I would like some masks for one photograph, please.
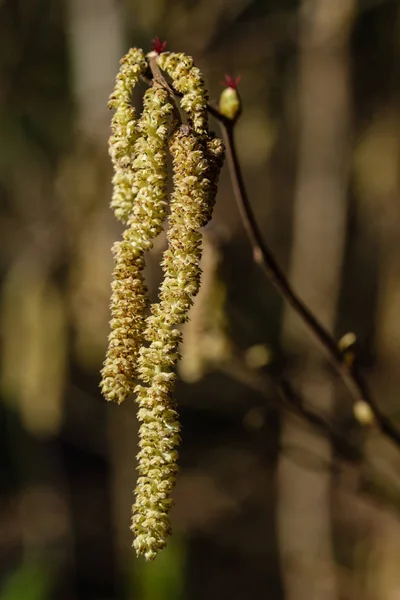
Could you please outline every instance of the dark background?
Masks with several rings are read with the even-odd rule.
[[[362,403],[354,401],[315,347],[304,328],[278,297],[255,264],[234,202],[226,169],[222,174],[215,216],[205,233],[203,287],[184,333],[177,397],[184,431],[173,517],[174,532],[167,549],[151,564],[135,559],[129,527],[136,468],[137,426],[133,399],[118,407],[104,402],[99,391],[99,373],[107,344],[112,243],[121,233],[108,207],[112,173],[107,147],[110,117],[107,103],[121,56],[133,45],[148,50],[155,35],[167,40],[169,49],[189,53],[204,72],[212,100],[217,101],[225,73],[241,76],[242,116],[236,127],[238,149],[252,205],[265,237],[297,290],[337,339],[352,331],[357,337],[355,353],[379,405],[400,426],[399,386],[400,382],[400,3],[396,0],[85,0],[0,0],[0,332],[1,336],[0,471],[0,600],[223,599],[261,598],[299,600],[396,600],[400,598],[400,449],[382,436]],[[310,407],[327,418],[349,445],[334,442],[285,409],[275,383],[283,371]],[[156,298],[165,235],[160,237],[148,258],[147,274],[151,295]],[[134,101],[139,107],[144,86],[135,92]]]

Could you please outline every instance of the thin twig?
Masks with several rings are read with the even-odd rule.
[[[399,515],[400,509],[400,491],[392,481],[383,477],[381,473],[373,468],[364,457],[361,450],[340,431],[337,426],[323,415],[309,407],[287,379],[283,376],[277,380],[271,378],[271,386],[269,384],[269,378],[257,371],[249,370],[241,360],[239,354],[235,354],[233,363],[220,365],[219,370],[252,389],[264,397],[279,410],[284,410],[299,418],[311,427],[327,437],[332,444],[337,458],[349,465],[356,465],[359,478],[359,491],[375,497],[394,508]],[[341,471],[336,461],[329,463],[324,466],[336,475]],[[271,387],[276,389],[278,395],[271,393]],[[288,449],[282,448],[284,453]],[[305,467],[311,468],[309,464]]]
[[[300,418],[314,428],[325,434],[330,440],[343,458],[352,461],[360,460],[361,454],[357,447],[349,442],[331,421],[322,414],[313,410],[306,405],[302,398],[294,388],[287,378],[283,375],[277,379],[275,378],[266,378],[265,375],[247,368],[241,359],[239,352],[235,352],[230,359],[229,363],[220,365],[219,370],[265,397],[268,401],[276,406],[276,408],[286,410]]]
[[[361,458],[361,454],[358,448],[349,442],[347,438],[343,436],[329,420],[321,414],[311,409],[305,405],[302,399],[292,386],[288,379],[282,377],[279,382],[278,390],[284,403],[293,411],[314,427],[325,433],[334,445],[342,457],[352,461],[359,461]]]
[[[248,197],[237,153],[234,136],[234,127],[237,120],[231,120],[221,114],[219,110],[211,104],[207,104],[208,111],[220,124],[224,140],[228,165],[234,194],[240,214],[252,247],[254,260],[263,270],[269,280],[278,292],[300,317],[310,333],[314,338],[344,382],[356,401],[362,400],[368,404],[374,414],[375,420],[382,433],[392,440],[400,448],[400,433],[389,417],[383,413],[370,393],[368,386],[355,364],[349,365],[343,360],[343,356],[334,338],[297,294],[290,284],[272,252],[267,245],[259,228]],[[183,96],[170,85],[170,90],[178,97]],[[142,78],[151,85],[151,79],[146,76]]]
[[[235,198],[248,236],[252,246],[254,260],[263,270],[269,280],[280,294],[300,317],[344,382],[356,401],[363,400],[369,405],[374,415],[376,422],[383,433],[391,439],[396,445],[400,446],[400,433],[388,417],[383,414],[371,395],[366,383],[354,364],[350,366],[343,360],[343,356],[334,338],[292,288],[270,249],[266,244],[257,223],[248,198],[236,149],[234,137],[234,123],[227,122],[227,118],[219,119],[224,139],[228,164]]]

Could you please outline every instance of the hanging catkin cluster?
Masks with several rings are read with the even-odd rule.
[[[200,71],[194,66],[191,58],[183,54],[153,52],[159,67],[171,77],[175,90],[181,94],[181,107],[187,115],[187,125],[178,124],[171,91],[158,78],[145,94],[143,112],[138,122],[129,103],[132,88],[148,67],[142,50],[132,49],[123,60],[109,105],[117,109],[112,122],[113,134],[110,139],[110,153],[114,166],[114,191],[111,205],[116,215],[128,225],[120,241],[115,243],[113,249],[115,264],[112,287],[111,308],[112,316],[108,350],[102,373],[102,389],[106,399],[121,402],[134,391],[138,405],[139,432],[138,477],[132,523],[136,552],[152,560],[165,545],[170,531],[171,492],[174,485],[177,464],[180,425],[172,395],[181,339],[179,326],[188,320],[188,312],[200,286],[201,228],[210,220],[217,190],[217,180],[224,156],[223,141],[208,132],[207,113],[207,94]],[[163,256],[162,265],[164,277],[159,292],[159,301],[150,307],[143,277],[145,252],[151,248],[153,238],[160,233],[168,211],[167,185],[168,181],[167,162],[168,150],[172,158],[173,187],[168,218],[168,247]]]

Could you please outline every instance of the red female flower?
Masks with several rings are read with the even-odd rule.
[[[240,75],[235,78],[234,79],[231,75],[225,74],[225,79],[221,84],[228,88],[230,88],[234,90],[236,90],[238,85],[239,84],[241,79],[241,75]]]
[[[152,49],[155,53],[159,54],[163,52],[165,49],[167,45],[167,41],[161,41],[159,37],[157,37],[152,40]]]

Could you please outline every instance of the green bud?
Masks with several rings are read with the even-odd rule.
[[[240,97],[236,89],[231,87],[226,87],[228,88],[224,89],[220,96],[219,105],[219,109],[221,114],[231,120],[236,120],[240,116],[241,110],[241,102]]]

